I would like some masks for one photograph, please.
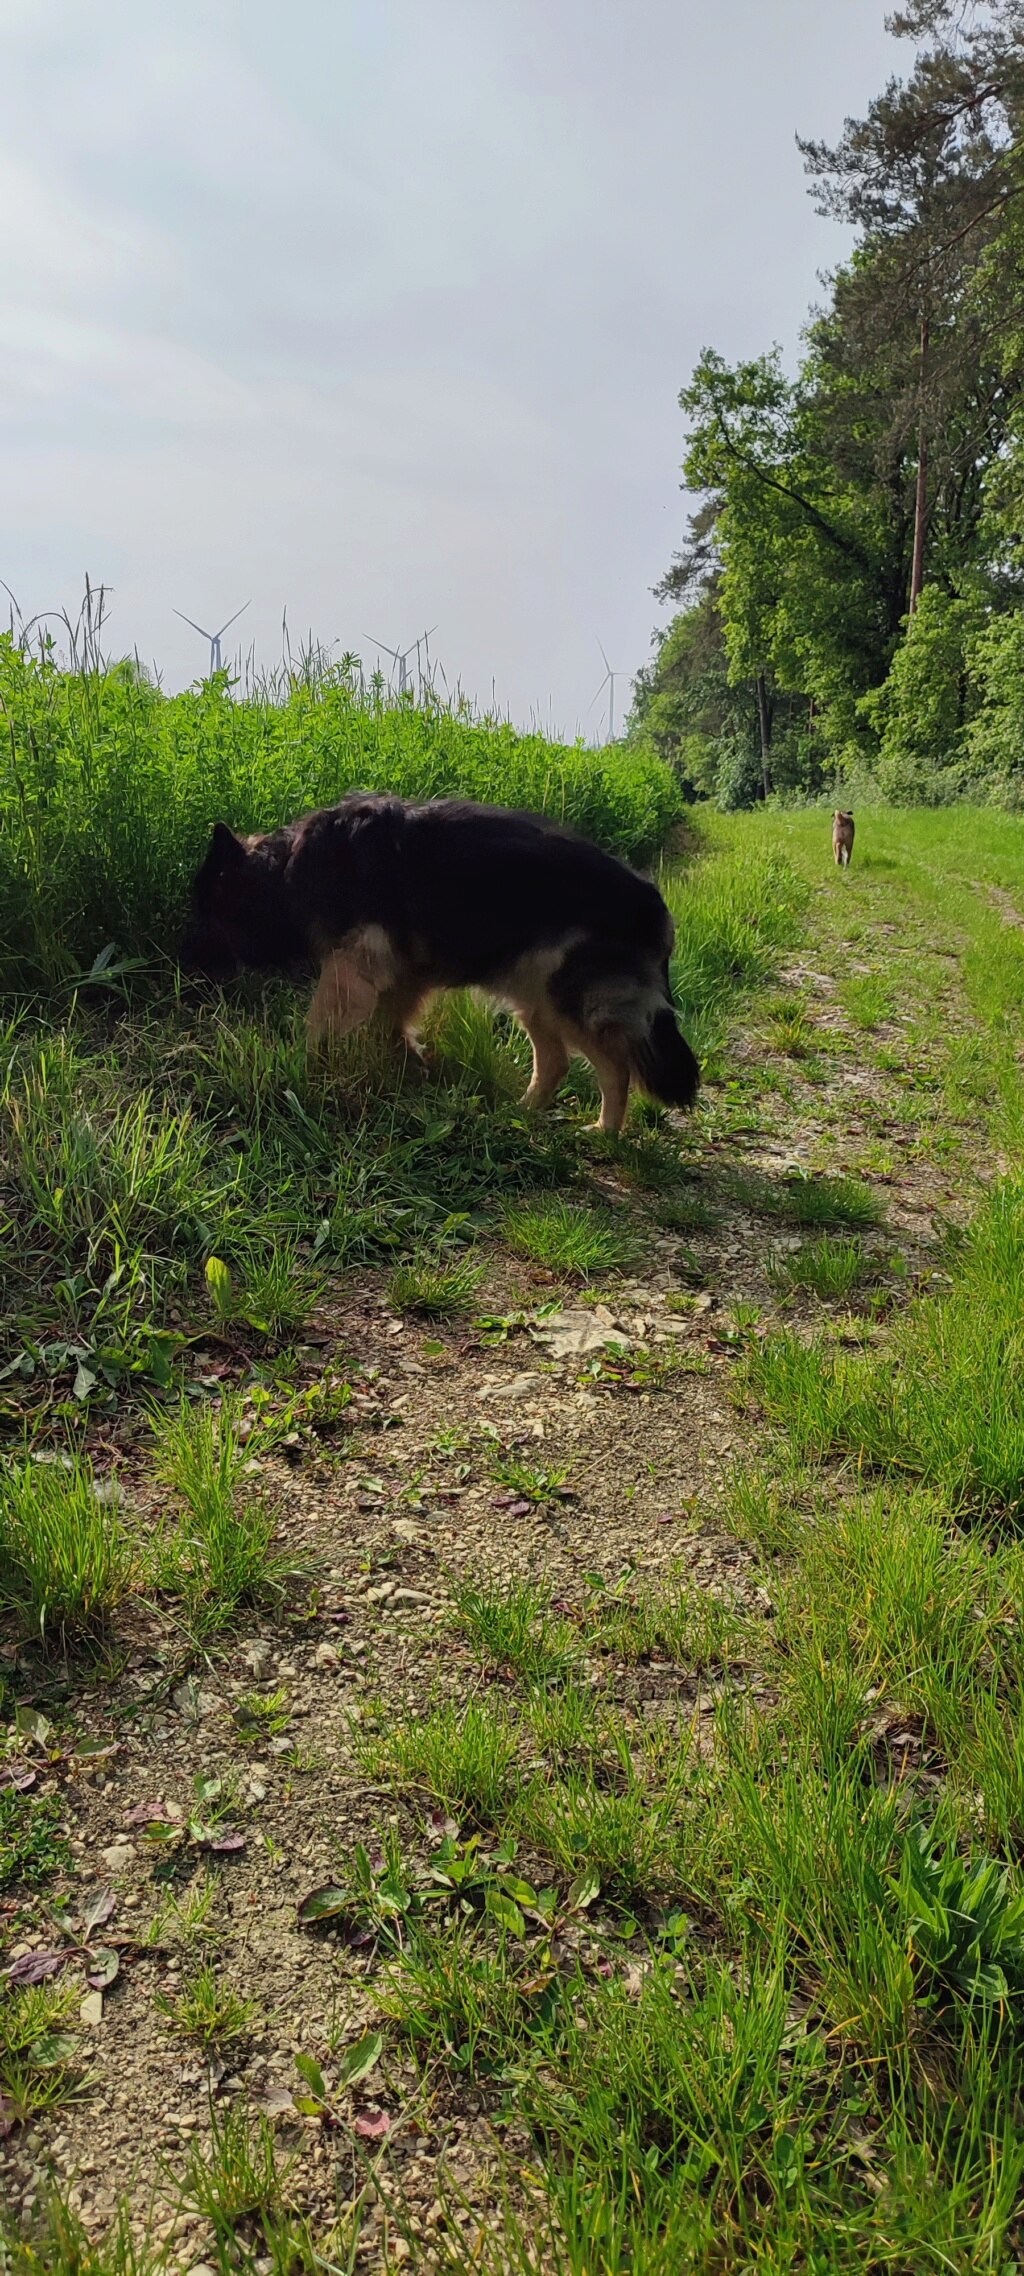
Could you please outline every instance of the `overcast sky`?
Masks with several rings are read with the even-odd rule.
[[[0,0],[0,571],[25,612],[75,603],[86,571],[114,587],[109,645],[156,661],[168,686],[184,685],[206,662],[202,643],[173,616],[175,606],[212,627],[251,598],[241,630],[267,662],[279,656],[281,619],[374,657],[368,634],[399,647],[436,622],[433,650],[472,696],[568,732],[599,730],[600,641],[627,674],[644,662],[658,611],[649,591],[682,537],[680,389],[705,343],[734,358],[781,342],[792,359],[819,271],[843,253],[843,235],[813,214],[793,134],[833,135],[909,57],[883,34],[883,0],[290,0],[103,0]]]

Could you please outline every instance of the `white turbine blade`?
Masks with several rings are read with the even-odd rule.
[[[245,611],[251,603],[247,601],[222,625],[215,637],[221,638],[223,634]]]
[[[602,644],[599,639],[597,643],[605,665],[607,674],[611,676],[611,668],[609,664],[607,656],[603,648]]]
[[[212,634],[206,629],[200,626],[193,620],[189,618],[180,611],[176,609],[172,612],[179,616],[180,620],[185,622],[205,639],[211,640],[217,636]]]
[[[375,640],[373,636],[367,635],[363,635],[367,640],[379,650],[391,656],[396,662],[400,661],[400,657],[399,653],[381,641]]]
[[[589,708],[591,711],[602,695],[611,675],[608,673],[602,681],[591,702]]]

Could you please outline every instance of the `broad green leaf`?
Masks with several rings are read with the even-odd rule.
[[[46,2033],[35,2041],[28,2050],[26,2059],[31,2068],[40,2069],[54,2067],[70,2060],[76,2052],[77,2043],[74,2037],[67,2033]]]
[[[323,2075],[314,2059],[306,2054],[297,2054],[295,2058],[296,2068],[317,2099],[319,2105],[327,2105],[327,2090]]]
[[[350,2087],[362,2082],[376,2066],[383,2048],[383,2036],[378,2032],[371,2032],[366,2034],[349,2049],[342,2063],[339,2074],[339,2084],[343,2087]]]
[[[518,1938],[524,1937],[526,1932],[526,1924],[524,1916],[518,1905],[509,1897],[496,1890],[492,1889],[487,1892],[486,1901],[486,1912],[499,1923],[499,1925]]]
[[[348,1892],[337,1887],[328,1885],[312,1891],[299,1905],[298,1918],[303,1924],[334,1918],[348,1910],[351,1901]]]

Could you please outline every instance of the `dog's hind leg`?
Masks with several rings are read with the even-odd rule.
[[[307,1042],[313,1048],[344,1037],[369,1019],[377,1007],[381,992],[347,952],[339,949],[331,953],[324,962],[307,1017]]]
[[[531,1080],[522,1102],[529,1110],[541,1110],[549,1106],[568,1070],[570,1054],[555,1015],[541,1007],[531,1007],[530,1012],[521,1011],[520,1015],[533,1049],[533,1067]]]

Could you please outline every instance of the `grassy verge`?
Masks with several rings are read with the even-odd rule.
[[[132,1638],[133,1603],[195,1663],[181,1720],[138,1779],[156,1797],[188,1743],[188,1796],[145,1832],[162,1864],[121,1955],[174,1954],[153,2008],[163,2049],[188,2048],[239,2079],[164,2179],[195,2259],[298,2276],[357,2266],[584,2276],[1008,2273],[1024,2257],[1024,1656],[1021,1652],[1024,1200],[1011,1155],[1020,1119],[1024,971],[1005,898],[1024,888],[1013,825],[981,817],[859,818],[855,869],[832,871],[826,816],[714,823],[699,863],[666,881],[679,919],[677,982],[715,1080],[689,1132],[644,1115],[619,1145],[582,1140],[583,1090],[535,1128],[517,1111],[518,1043],[467,1004],[446,1011],[444,1073],[408,1094],[357,1051],[325,1080],[304,1068],[291,1002],[276,994],[198,1013],[173,1001],[72,1008],[56,1032],[23,1017],[7,1054],[5,1189],[19,1330],[5,1397],[14,1450],[0,1532],[7,1637],[61,1703],[57,1735],[19,1693],[0,1790],[0,1859],[22,1923],[101,1976],[64,1831],[79,1701]],[[0,1995],[0,2081],[15,2141],[88,2085],[75,2009],[60,1974]],[[351,1446],[322,1593],[296,1604],[297,1565],[258,1463],[276,1449],[280,1485],[320,1428]],[[66,2191],[9,2224],[12,2270],[148,2270],[183,2259],[161,2226],[143,2247],[118,2226],[87,2251]],[[406,1354],[390,1412],[369,1365],[298,1388],[297,1341],[346,1286],[387,1292],[374,1351]],[[289,1819],[243,1907],[224,1880],[275,1760],[311,1787],[302,1882],[282,1905]],[[557,1364],[520,1340],[561,1309],[633,1340]],[[212,1771],[202,1691],[241,1647],[239,1623],[259,1625]],[[193,1380],[179,1398],[181,1347],[224,1351],[217,1420]],[[133,1495],[122,1504],[81,1452],[123,1431]],[[435,1362],[446,1370],[429,1444],[409,1445]],[[303,2187],[329,2167],[335,2216],[311,2218]],[[328,1531],[329,1465],[299,1503]],[[253,2038],[273,2051],[274,2104],[249,2060]],[[262,1902],[271,1920],[255,1975],[246,1954]],[[707,1450],[699,1493],[682,1484],[691,1447]],[[506,1290],[532,1274],[529,1330]],[[363,1510],[370,1550],[361,1576],[349,1540]],[[416,1586],[397,1586],[410,1535]],[[303,1649],[322,1688],[301,1694]]]

